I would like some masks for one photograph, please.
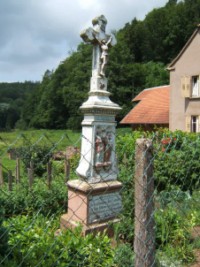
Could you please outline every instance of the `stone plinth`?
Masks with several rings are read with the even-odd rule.
[[[117,218],[122,209],[122,204],[120,192],[122,185],[119,181],[113,181],[105,182],[94,184],[90,184],[80,180],[75,180],[68,182],[68,213],[61,216],[61,229],[69,228],[73,229],[79,225],[82,225],[82,231],[84,235],[85,235],[91,232],[99,231],[101,232],[107,229],[109,235],[112,235],[112,229],[108,227],[108,224],[117,222],[119,220]]]

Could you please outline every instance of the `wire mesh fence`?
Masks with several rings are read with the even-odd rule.
[[[82,138],[86,138],[77,133],[59,131],[54,136],[54,132],[37,133],[0,133],[0,266],[73,266],[109,266],[116,267],[133,266],[138,267],[163,266],[199,266],[198,258],[200,253],[200,183],[199,179],[200,169],[200,136],[178,132],[159,131],[154,133],[138,132],[126,133],[126,128],[123,132],[119,131],[116,137],[116,146],[108,146],[105,135],[101,145],[95,140],[93,150],[95,156],[91,167],[100,180],[96,183],[89,183],[76,175],[76,169],[81,159],[86,159],[87,150],[81,155],[80,145]],[[117,157],[117,168],[113,168],[112,164],[113,160],[112,153]],[[101,176],[104,183],[100,188]],[[118,176],[118,182],[111,178]]]

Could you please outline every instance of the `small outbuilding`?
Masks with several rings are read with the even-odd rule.
[[[170,85],[166,85],[162,86],[145,89],[136,96],[132,101],[135,105],[131,111],[124,117],[120,124],[126,124],[131,126],[133,130],[140,129],[148,131],[152,131],[156,128],[161,127],[169,128],[169,105]]]

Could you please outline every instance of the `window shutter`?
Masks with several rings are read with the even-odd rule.
[[[191,77],[187,76],[185,78],[186,89],[185,92],[185,97],[191,97]]]
[[[181,93],[182,97],[185,97],[185,87],[186,89],[185,84],[186,86],[185,81],[185,76],[183,77],[181,77]]]
[[[186,116],[186,118],[185,123],[186,121],[185,130],[187,132],[191,132],[191,116]]]
[[[186,84],[185,83],[185,76],[183,77],[181,77],[181,93],[182,97],[185,97]]]
[[[182,97],[187,98],[185,97],[190,97],[191,95],[191,77],[187,76],[183,76],[182,78],[181,76],[181,89]]]

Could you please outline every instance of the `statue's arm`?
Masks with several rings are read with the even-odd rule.
[[[114,35],[112,34],[111,33],[110,40],[110,45],[113,46],[117,44],[117,41]]]

